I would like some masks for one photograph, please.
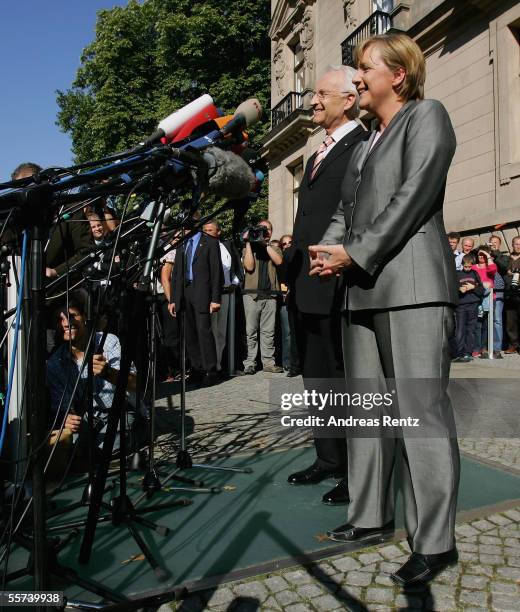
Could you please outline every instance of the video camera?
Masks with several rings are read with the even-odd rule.
[[[247,236],[246,240],[247,240],[251,243],[257,243],[265,241],[269,238],[269,232],[268,228],[262,225],[257,225],[259,226],[249,227],[244,230],[243,235]]]

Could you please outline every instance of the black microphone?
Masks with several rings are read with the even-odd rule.
[[[214,195],[231,199],[239,199],[245,197],[255,188],[256,178],[247,162],[233,152],[214,147],[209,147],[202,152],[194,150],[172,149],[172,156],[182,162],[200,169],[199,178],[202,184],[202,189]]]
[[[215,195],[231,199],[239,199],[247,196],[254,188],[256,182],[256,178],[248,164],[239,156],[229,151],[221,149],[217,147],[210,147],[203,154],[203,158],[208,166],[208,191]]]

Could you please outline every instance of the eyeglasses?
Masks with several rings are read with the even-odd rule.
[[[284,242],[280,243],[280,246],[283,247],[292,245],[292,241],[287,241],[289,242]]]
[[[352,93],[354,92],[348,91],[333,92],[320,90],[321,91],[312,91],[312,97],[316,97],[320,100],[322,100],[328,97],[339,97],[346,94]]]

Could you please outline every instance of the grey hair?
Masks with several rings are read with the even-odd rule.
[[[355,102],[352,108],[348,112],[349,119],[354,119],[358,117],[360,113],[359,102],[359,96],[352,80],[356,72],[354,68],[344,65],[329,65],[327,68],[327,72],[341,72],[344,80],[344,86],[343,91],[352,92],[355,96]]]

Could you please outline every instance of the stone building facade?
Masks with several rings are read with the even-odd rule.
[[[516,0],[409,0],[403,3],[396,0],[272,0],[272,15],[270,33],[272,44],[272,126],[264,141],[264,154],[269,163],[269,216],[273,222],[275,235],[290,232],[297,208],[298,188],[305,163],[324,137],[322,131],[313,127],[309,104],[316,79],[331,65],[351,62],[351,54],[356,42],[374,33],[382,33],[392,28],[406,32],[416,40],[425,54],[427,62],[426,97],[439,99],[447,108],[456,132],[458,145],[448,178],[445,212],[446,228],[485,240],[497,225],[509,244],[512,236],[520,233],[520,3]],[[362,117],[367,124],[371,118]]]

